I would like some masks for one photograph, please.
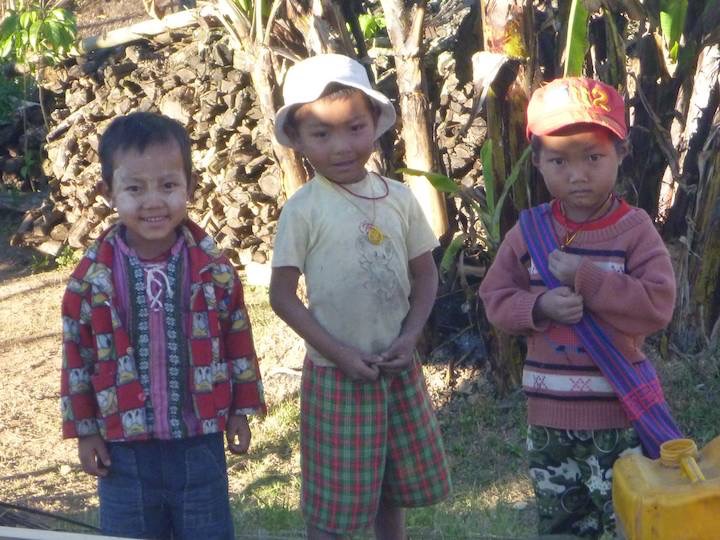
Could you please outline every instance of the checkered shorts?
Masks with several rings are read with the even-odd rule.
[[[350,381],[338,368],[316,366],[306,358],[303,372],[301,406],[302,509],[307,522],[314,527],[332,533],[344,533],[369,527],[373,524],[381,496],[389,505],[407,507],[431,505],[447,497],[450,491],[450,475],[439,428],[425,384],[421,368],[417,363],[396,376],[384,376],[372,383]]]

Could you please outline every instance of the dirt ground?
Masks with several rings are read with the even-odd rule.
[[[141,0],[73,0],[68,7],[76,14],[78,29],[78,37],[83,38],[98,35],[119,28],[125,27],[149,18]],[[158,6],[168,4],[167,11],[176,11],[180,9],[181,0],[156,0]]]
[[[58,509],[67,505],[79,508],[88,503],[92,493],[92,486],[79,478],[73,445],[60,441],[58,426],[58,371],[60,364],[60,348],[59,304],[68,270],[61,270],[34,275],[29,272],[35,254],[21,249],[9,249],[3,234],[0,251],[0,425],[0,501],[39,507],[45,509]],[[3,219],[3,233],[8,230],[8,219]]]
[[[69,7],[76,15],[78,28],[78,33],[81,38],[97,35],[110,30],[124,27],[148,18],[142,0],[74,0]]]

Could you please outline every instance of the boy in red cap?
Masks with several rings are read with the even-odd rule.
[[[613,194],[619,166],[628,152],[624,101],[613,87],[587,78],[564,78],[553,81],[536,91],[529,102],[527,132],[533,151],[533,164],[538,168],[553,199],[551,203],[522,212],[519,223],[508,232],[479,290],[490,322],[505,332],[527,336],[527,354],[523,374],[523,386],[528,399],[528,445],[530,474],[536,495],[540,534],[567,534],[594,539],[615,528],[611,496],[612,466],[618,457],[629,452],[657,455],[659,443],[680,435],[669,413],[652,366],[641,349],[646,336],[664,328],[671,318],[675,297],[675,282],[669,255],[649,216]]]

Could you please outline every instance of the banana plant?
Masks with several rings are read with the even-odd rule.
[[[479,224],[482,230],[482,238],[486,251],[493,257],[501,241],[501,234],[500,221],[503,211],[514,186],[525,170],[532,148],[527,147],[513,166],[511,172],[502,184],[498,183],[494,176],[493,169],[493,144],[491,139],[487,139],[481,149],[481,159],[483,164],[484,184],[484,190],[465,187],[444,174],[405,168],[397,170],[401,173],[425,177],[436,190],[460,198],[465,208],[471,216],[471,221],[467,235],[468,244],[475,244],[474,223]],[[497,197],[496,190],[498,184],[503,186],[502,192]]]
[[[649,26],[651,30],[656,32],[664,45],[662,52],[670,68],[674,68],[681,59],[682,39],[688,8],[688,0],[660,0],[654,3],[635,0],[603,0],[590,2],[589,0],[571,0],[569,6],[562,49],[561,60],[564,76],[582,76],[590,45],[588,26],[592,17],[603,16],[607,38],[607,48],[609,55],[621,52],[625,45],[613,19],[614,14],[624,13],[627,18]],[[616,79],[610,78],[607,82],[614,83]]]

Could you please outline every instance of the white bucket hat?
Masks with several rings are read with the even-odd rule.
[[[395,109],[389,99],[383,94],[373,89],[370,84],[366,71],[360,63],[349,57],[337,54],[320,54],[303,60],[288,69],[283,86],[284,105],[278,111],[275,118],[274,134],[279,143],[291,147],[291,141],[284,130],[288,115],[294,106],[312,102],[319,99],[329,84],[334,83],[359,89],[378,105],[380,113],[376,123],[375,140],[394,125],[396,117]]]

